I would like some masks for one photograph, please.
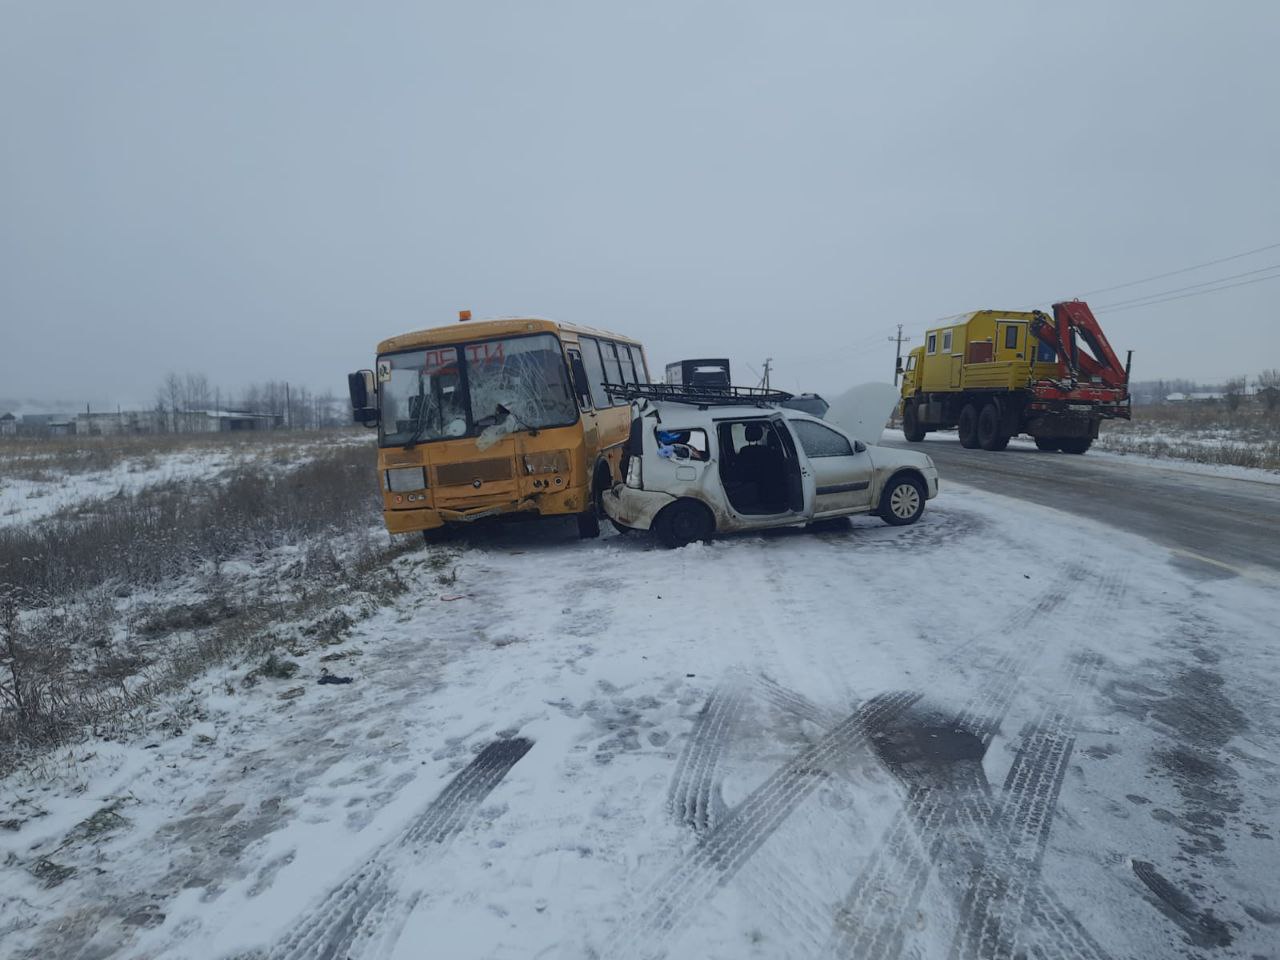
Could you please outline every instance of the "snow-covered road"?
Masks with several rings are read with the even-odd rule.
[[[396,560],[414,588],[367,622],[344,645],[304,656],[303,696],[279,699],[298,679],[244,689],[233,684],[245,669],[216,671],[192,692],[195,719],[129,744],[96,742],[74,750],[51,780],[18,779],[0,788],[21,825],[1,835],[0,934],[10,957],[386,957],[419,958],[1065,957],[1274,956],[1280,949],[1277,825],[1280,821],[1280,650],[1274,641],[1280,594],[1264,581],[1202,577],[1149,541],[1039,506],[947,483],[914,528],[861,519],[844,528],[729,539],[667,553],[637,535],[578,544],[569,525],[533,524],[477,531],[466,543]],[[350,685],[316,685],[321,654],[353,653],[323,664],[355,679]]]

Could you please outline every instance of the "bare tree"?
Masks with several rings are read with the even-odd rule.
[[[1272,368],[1261,372],[1257,378],[1257,383],[1259,395],[1269,414],[1275,412],[1280,405],[1280,369]]]
[[[1223,391],[1227,408],[1233,413],[1238,410],[1246,387],[1246,381],[1245,377],[1227,379],[1223,387]]]

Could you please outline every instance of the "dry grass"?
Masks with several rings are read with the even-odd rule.
[[[1280,470],[1280,413],[1269,413],[1258,403],[1245,403],[1234,413],[1223,403],[1212,402],[1134,406],[1132,421],[1105,421],[1096,445],[1101,449],[1161,458],[1180,459],[1203,463]]]
[[[294,431],[232,432],[197,434],[157,434],[46,438],[0,438],[0,475],[37,482],[52,482],[61,476],[109,470],[125,463],[132,472],[156,467],[160,457],[177,454],[230,453],[235,459],[250,462],[265,460],[286,466],[299,450],[334,442],[357,442],[372,439],[364,428],[341,428],[327,431]]]
[[[137,724],[158,696],[177,690],[216,663],[243,660],[260,665],[253,677],[275,676],[288,656],[340,641],[360,619],[406,588],[389,560],[416,545],[406,539],[394,546],[381,530],[372,447],[345,443],[331,448],[293,472],[243,466],[230,476],[201,483],[169,483],[90,504],[78,512],[0,530],[0,774],[34,752],[90,734],[109,735]],[[226,561],[235,561],[234,575],[224,572]]]

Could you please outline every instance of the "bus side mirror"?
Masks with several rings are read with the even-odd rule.
[[[348,383],[354,422],[370,427],[376,427],[378,420],[378,410],[376,404],[376,390],[373,371],[365,369],[348,375]]]

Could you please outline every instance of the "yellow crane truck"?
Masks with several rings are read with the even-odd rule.
[[[931,431],[956,428],[963,447],[1002,451],[1014,435],[1029,433],[1040,450],[1083,454],[1097,437],[1101,420],[1131,417],[1131,401],[1128,388],[1132,351],[1122,367],[1086,302],[1076,300],[1054,304],[1052,318],[1039,311],[982,310],[955,318],[951,323],[926,331],[924,344],[909,352],[902,379],[900,411],[905,439],[918,443]]]

